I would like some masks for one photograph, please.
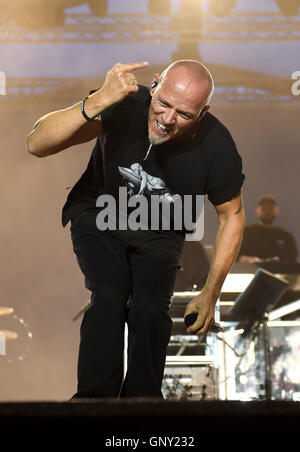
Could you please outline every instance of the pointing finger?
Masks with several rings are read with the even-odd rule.
[[[148,66],[150,64],[147,62],[137,62],[139,63],[135,63],[121,64],[119,65],[121,70],[125,72],[129,72],[144,68]]]

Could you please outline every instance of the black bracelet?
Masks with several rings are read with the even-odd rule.
[[[86,98],[82,100],[81,105],[81,110],[82,114],[87,121],[94,121],[98,119],[100,115],[101,114],[98,114],[92,117],[89,117],[86,113],[84,108],[86,99],[90,96],[87,96]]]

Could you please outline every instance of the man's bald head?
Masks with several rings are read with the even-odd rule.
[[[150,92],[152,98],[149,109],[148,122],[148,128],[150,143],[157,145],[165,142],[171,140],[183,141],[191,139],[198,131],[204,114],[210,107],[209,103],[213,92],[214,85],[212,77],[209,71],[202,63],[192,60],[178,60],[167,67],[161,75],[155,74]]]
[[[159,83],[164,83],[168,80],[172,79],[181,80],[188,83],[191,82],[197,83],[199,87],[199,96],[201,96],[203,106],[208,105],[212,96],[214,89],[214,82],[211,74],[207,67],[203,64],[195,60],[186,59],[176,61],[169,65],[163,72],[159,78]]]

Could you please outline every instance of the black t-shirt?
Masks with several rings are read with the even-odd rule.
[[[253,256],[265,259],[277,257],[284,262],[295,262],[298,255],[296,243],[292,235],[287,231],[280,227],[276,226],[270,228],[262,226],[258,224],[253,224],[245,226],[244,234],[241,248],[239,253],[239,257],[243,255],[248,256]]]
[[[208,112],[201,121],[197,134],[187,142],[180,144],[171,141],[158,145],[153,145],[146,157],[149,148],[148,127],[148,112],[151,99],[149,88],[140,85],[137,93],[124,99],[121,103],[108,108],[102,112],[103,131],[96,141],[86,170],[70,192],[62,211],[62,222],[64,226],[84,209],[95,208],[97,196],[107,194],[118,200],[120,187],[126,188],[129,197],[138,193],[148,196],[159,196],[172,203],[176,197],[192,196],[194,209],[196,196],[206,194],[214,206],[226,202],[239,192],[245,177],[242,171],[242,162],[230,132],[215,116]],[[193,209],[193,220],[197,220]]]

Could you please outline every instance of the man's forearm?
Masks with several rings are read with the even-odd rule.
[[[26,145],[28,152],[38,157],[43,157],[54,154],[69,146],[72,139],[81,128],[82,137],[86,136],[84,128],[96,127],[94,124],[87,123],[81,112],[81,101],[72,106],[64,109],[51,112],[42,117],[35,123],[33,128],[26,138]],[[90,95],[85,104],[86,113],[91,117],[96,114],[101,110],[100,106],[94,102]],[[84,138],[78,140],[78,142],[83,142]]]
[[[101,120],[97,121],[87,121],[81,111],[81,101],[74,105],[65,109],[52,112],[39,119],[35,124],[32,131],[28,135],[26,139],[26,145],[28,152],[38,157],[43,157],[54,154],[71,146],[89,141],[98,136],[102,131]],[[135,77],[131,72],[146,67],[148,62],[123,64],[117,63],[107,74],[104,83],[101,88],[89,96],[85,103],[85,111],[88,117],[91,118],[101,113],[108,107],[120,102],[128,96],[138,92],[139,88]]]
[[[206,293],[216,300],[220,294],[224,281],[232,266],[238,254],[241,244],[243,233],[245,219],[244,218],[244,213],[243,211],[236,214],[232,214],[224,219],[219,221],[219,225],[215,243],[213,257],[208,277],[205,285],[203,288],[202,292]]]
[[[237,206],[237,200],[231,202],[225,203],[220,207],[218,207],[219,223],[211,266],[207,280],[201,292],[194,297],[187,305],[184,315],[185,316],[191,313],[197,313],[197,319],[194,324],[187,329],[187,332],[193,333],[198,335],[202,334],[206,334],[214,321],[215,305],[220,294],[225,279],[239,251],[242,239],[244,226],[244,211]],[[242,201],[240,200],[240,206],[242,206]]]

